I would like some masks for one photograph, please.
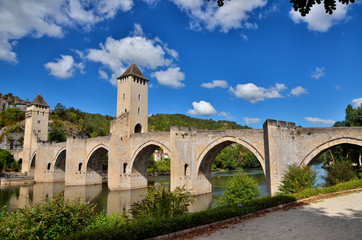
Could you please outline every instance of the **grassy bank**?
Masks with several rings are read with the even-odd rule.
[[[301,199],[314,196],[321,194],[325,194],[352,189],[361,188],[362,186],[362,179],[358,180],[355,180],[324,188],[309,189],[298,193],[290,194],[281,194],[271,197],[264,197],[260,199],[249,201],[240,208],[235,206],[223,207],[219,207],[209,210],[186,214],[181,216],[164,219],[147,219],[140,221],[131,220],[127,221],[123,224],[116,227],[102,226],[95,229],[79,231],[69,236],[63,237],[66,239],[142,239],[154,237],[195,227],[240,216],[269,208],[275,207],[284,204],[294,202]]]

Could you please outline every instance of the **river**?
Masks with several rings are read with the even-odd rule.
[[[64,194],[64,197],[71,200],[79,198],[96,204],[95,211],[99,212],[103,210],[109,214],[116,212],[128,211],[132,203],[141,200],[146,193],[146,189],[142,189],[121,191],[109,191],[107,185],[108,184],[85,186],[65,186],[64,183],[36,183],[38,184],[23,186],[12,186],[0,187],[0,205],[1,209],[5,205],[11,210],[22,208],[31,202],[36,203],[46,197],[50,197],[60,193]],[[215,206],[216,201],[222,194],[230,177],[236,174],[236,171],[226,171],[224,172],[212,173],[212,193],[200,195],[196,197],[194,202],[190,207],[190,211],[199,211],[209,209]],[[264,194],[266,194],[266,187],[264,174],[261,169],[246,169],[247,174],[253,177]],[[161,185],[167,187],[170,185],[169,176],[162,176],[158,177],[150,177],[148,180],[149,185]],[[311,166],[318,172],[319,176],[323,175],[325,170],[321,169],[321,164]],[[318,184],[323,184],[320,177]]]

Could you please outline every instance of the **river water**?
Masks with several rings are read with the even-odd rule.
[[[80,198],[96,204],[95,211],[99,212],[103,210],[109,214],[116,212],[128,211],[133,203],[141,200],[146,193],[146,189],[142,189],[121,191],[109,191],[107,185],[108,184],[85,186],[65,186],[64,183],[36,183],[38,184],[23,186],[12,186],[0,187],[0,209],[5,205],[11,210],[22,208],[31,202],[36,203],[47,197],[51,197],[59,193],[64,194],[64,198],[71,200]],[[212,208],[224,190],[230,177],[236,174],[236,171],[228,171],[224,172],[212,173],[212,193],[200,195],[196,197],[194,202],[190,207],[190,211],[199,211]],[[247,169],[246,172],[255,179],[264,194],[266,194],[266,190],[265,177],[261,169]],[[149,185],[161,185],[168,188],[170,184],[169,176],[161,176],[159,177],[150,177],[148,180]],[[311,167],[318,171],[320,175],[324,175],[321,165],[314,165]],[[320,180],[318,183],[321,184]]]

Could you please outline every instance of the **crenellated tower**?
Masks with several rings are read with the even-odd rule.
[[[117,118],[125,115],[128,117],[128,121],[129,133],[148,133],[148,80],[134,63],[118,78],[117,108]]]
[[[40,92],[35,99],[27,106],[25,126],[24,137],[24,144],[22,156],[23,156],[22,173],[30,172],[31,168],[31,164],[35,167],[36,149],[37,141],[47,141],[48,135],[49,111],[49,106],[41,95]],[[34,160],[33,164],[32,162],[33,158]]]

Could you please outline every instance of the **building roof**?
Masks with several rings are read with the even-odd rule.
[[[45,101],[43,97],[42,97],[40,93],[39,93],[35,99],[29,104],[30,106],[33,105],[37,105],[49,107],[49,106]]]
[[[116,79],[120,79],[124,77],[130,76],[132,76],[130,75],[135,76],[148,81],[148,80],[134,63],[131,64],[133,65],[130,65],[126,71],[119,77]]]

